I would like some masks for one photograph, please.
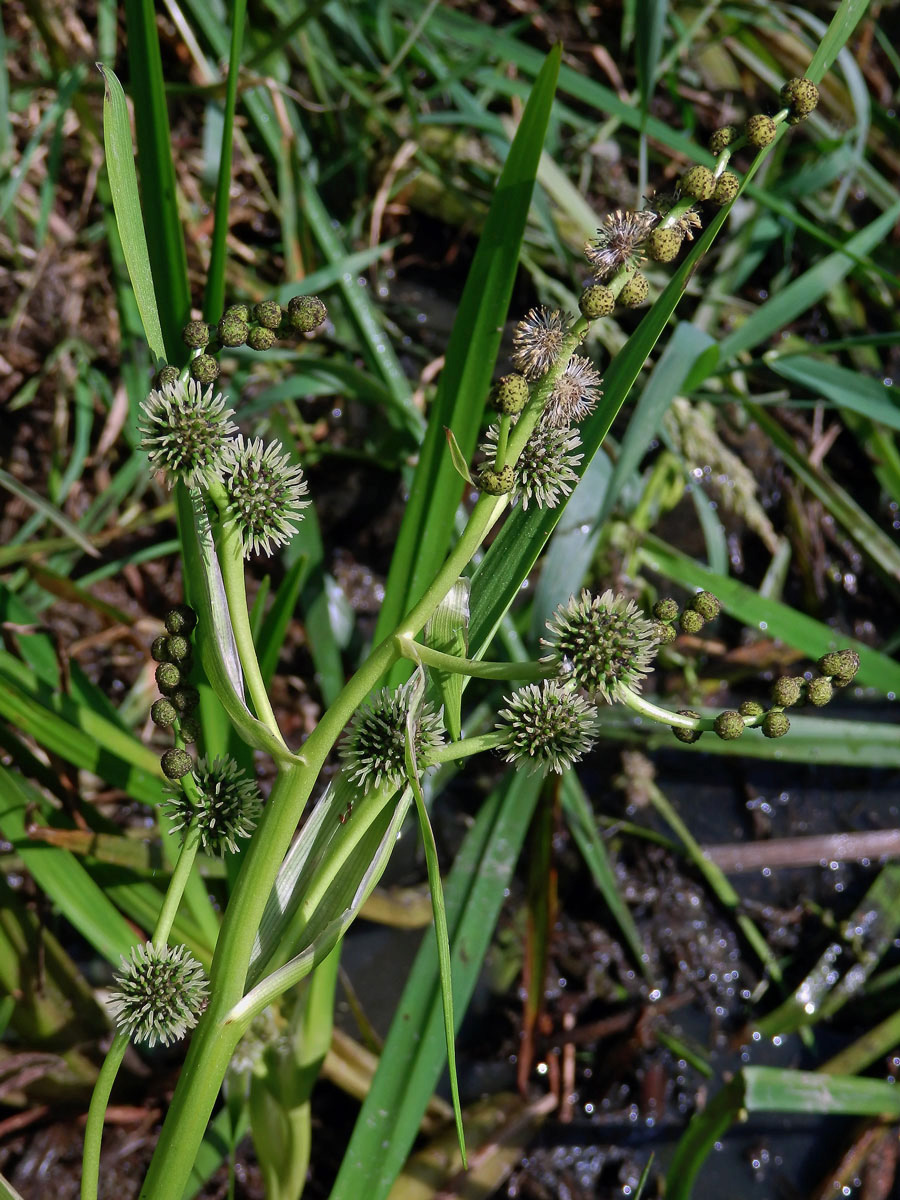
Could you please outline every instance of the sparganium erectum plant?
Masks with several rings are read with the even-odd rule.
[[[95,1197],[103,1111],[128,1039],[165,1043],[195,1031],[142,1195],[154,1200],[183,1193],[223,1079],[242,1036],[317,964],[337,963],[333,950],[377,882],[408,809],[415,803],[425,842],[439,944],[446,951],[446,924],[425,797],[435,767],[492,751],[482,762],[494,772],[504,763],[530,774],[563,775],[590,753],[612,705],[625,705],[643,719],[642,729],[669,727],[681,744],[692,745],[704,731],[731,742],[753,728],[774,739],[789,731],[786,709],[807,703],[819,709],[854,678],[860,661],[851,649],[825,654],[815,673],[776,680],[769,706],[753,702],[709,716],[653,701],[653,669],[721,615],[717,597],[697,585],[684,605],[665,597],[644,613],[641,588],[580,590],[555,609],[532,660],[486,659],[490,639],[469,648],[468,588],[480,555],[496,566],[490,536],[501,521],[531,522],[534,553],[509,583],[509,598],[491,622],[497,628],[543,547],[542,514],[564,508],[601,440],[584,434],[623,405],[627,388],[611,402],[584,343],[592,325],[646,305],[652,289],[641,269],[649,263],[676,266],[713,212],[732,203],[744,183],[729,167],[742,149],[765,150],[786,126],[814,110],[817,91],[809,79],[786,83],[779,113],[751,116],[744,127],[722,126],[710,139],[715,164],[696,163],[681,172],[673,191],[633,210],[622,207],[604,216],[585,246],[585,278],[576,313],[538,303],[513,331],[511,363],[484,398],[495,422],[486,429],[450,430],[450,456],[465,485],[460,528],[441,567],[412,587],[402,621],[374,644],[303,742],[291,747],[276,717],[258,652],[259,620],[247,610],[245,559],[276,556],[294,540],[314,499],[291,442],[256,437],[219,378],[227,353],[266,355],[281,343],[298,353],[329,316],[316,296],[231,304],[215,320],[190,319],[183,328],[186,365],[163,364],[142,408],[140,434],[150,473],[162,473],[177,505],[190,602],[169,611],[151,649],[160,694],[149,711],[164,740],[162,808],[182,847],[156,927],[117,979],[110,1003],[119,1029],[90,1110],[83,1196]],[[198,853],[238,857],[208,978],[182,946],[167,945]],[[245,747],[241,766],[226,753],[208,754],[199,714],[215,696]],[[488,714],[478,729],[462,731],[462,688],[480,679]],[[254,754],[269,756],[273,780],[264,801],[254,776]],[[452,1068],[453,1022],[449,978],[442,978]],[[481,459],[472,471],[458,445],[479,446]]]

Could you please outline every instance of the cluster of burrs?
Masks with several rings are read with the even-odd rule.
[[[196,352],[189,363],[190,377],[203,385],[213,384],[220,374],[220,366],[215,356],[222,348],[235,348],[245,345],[258,352],[271,350],[278,339],[286,339],[311,332],[324,323],[328,313],[324,303],[316,296],[298,296],[291,299],[285,309],[275,300],[262,301],[252,306],[238,303],[227,308],[216,326],[200,320],[189,321],[181,333],[186,347]],[[165,366],[157,377],[158,386],[173,381],[181,374],[177,367]]]
[[[532,309],[515,329],[512,363],[516,370],[502,377],[491,391],[490,402],[501,418],[489,430],[480,450],[488,459],[476,472],[476,483],[489,496],[511,495],[513,501],[553,508],[572,491],[583,455],[577,453],[581,440],[576,425],[596,407],[602,380],[589,360],[574,353],[593,321],[612,315],[617,305],[632,309],[646,302],[650,283],[640,270],[648,257],[659,263],[673,263],[683,244],[702,228],[701,205],[708,202],[723,208],[735,199],[742,183],[737,175],[726,169],[734,153],[745,145],[761,150],[774,140],[779,123],[795,124],[815,109],[819,94],[811,80],[796,77],[780,90],[784,107],[773,116],[758,114],[750,117],[742,130],[730,125],[714,131],[709,150],[718,157],[713,169],[697,163],[685,170],[672,193],[657,197],[647,210],[610,212],[584,250],[593,275],[580,297],[580,317],[574,318],[543,306]],[[512,430],[528,406],[538,408],[539,417],[516,455],[507,453]]]
[[[724,741],[734,740],[741,736],[746,728],[758,727],[766,737],[777,738],[785,735],[790,729],[790,721],[785,709],[805,704],[822,707],[830,702],[836,690],[848,686],[856,676],[860,663],[858,654],[850,648],[825,654],[817,663],[818,673],[807,676],[784,676],[775,681],[771,690],[771,703],[769,708],[757,701],[745,701],[735,710],[727,710],[717,715],[712,722],[712,731]],[[702,734],[703,728],[676,728],[672,731],[681,742],[695,743]],[[680,710],[681,717],[698,718],[698,714],[691,710]]]
[[[184,340],[196,353],[185,370],[166,365],[159,373],[156,387],[141,405],[140,429],[143,447],[155,469],[163,471],[170,487],[178,481],[207,493],[217,505],[224,524],[236,527],[245,557],[260,551],[269,554],[292,538],[309,502],[305,499],[308,489],[301,469],[277,441],[266,444],[260,438],[243,440],[231,418],[234,414],[221,394],[214,394],[212,385],[220,370],[214,354],[224,346],[249,345],[258,350],[269,349],[277,336],[311,332],[323,323],[327,315],[323,302],[316,296],[293,297],[286,310],[273,300],[253,306],[235,305],[228,309],[216,327],[194,320],[185,327]]]
[[[162,697],[152,704],[150,711],[151,719],[160,729],[171,730],[182,744],[196,743],[200,736],[200,724],[195,714],[200,699],[199,692],[188,680],[193,663],[192,635],[197,623],[196,613],[188,605],[176,605],[165,614],[164,623],[166,632],[155,638],[150,649],[152,657],[158,665],[154,676]],[[162,770],[168,780],[177,780],[192,770],[193,764],[190,756],[184,748],[175,747],[164,752],[161,761]]]
[[[199,692],[188,680],[193,660],[191,637],[198,623],[195,611],[186,605],[178,605],[167,611],[164,621],[166,632],[155,639],[150,650],[156,663],[156,682],[163,696],[151,705],[151,718],[158,727],[172,730],[177,744],[163,753],[161,763],[163,773],[173,786],[167,791],[164,805],[174,830],[187,829],[196,819],[201,847],[211,855],[237,852],[237,839],[249,837],[255,827],[261,807],[261,798],[257,787],[231,757],[201,758],[195,766],[186,746],[197,742],[200,736],[200,723],[195,714],[200,699]]]
[[[739,738],[747,728],[759,728],[767,738],[783,737],[790,730],[790,721],[784,709],[806,703],[821,707],[830,702],[836,689],[848,686],[856,676],[860,662],[858,654],[852,648],[827,653],[817,663],[819,673],[809,676],[785,676],[775,681],[771,693],[771,704],[767,707],[757,701],[745,701],[735,710],[726,710],[712,718],[702,718],[693,710],[680,710],[677,716],[684,720],[684,724],[673,724],[673,733],[678,740],[690,744],[698,740],[704,730],[710,730],[723,740],[730,741]],[[718,617],[721,602],[711,592],[703,591],[693,597],[683,611],[673,598],[659,599],[652,610],[660,643],[668,644],[676,639],[676,620],[684,632],[693,635],[698,634],[705,623]]]
[[[793,78],[781,90],[782,107],[774,116],[755,114],[746,121],[743,129],[730,125],[717,129],[710,138],[709,150],[717,158],[713,169],[701,164],[691,165],[681,176],[673,192],[656,197],[647,209],[635,212],[619,211],[607,215],[596,236],[585,245],[585,255],[595,271],[595,279],[584,290],[580,303],[582,314],[591,320],[611,314],[617,302],[627,308],[640,306],[649,294],[649,283],[639,269],[648,258],[661,264],[674,262],[685,240],[693,240],[694,233],[702,227],[701,204],[708,203],[721,208],[731,203],[738,195],[742,183],[738,175],[727,169],[732,156],[745,145],[757,151],[773,143],[780,123],[794,124],[807,118],[818,104],[818,91],[811,79]]]

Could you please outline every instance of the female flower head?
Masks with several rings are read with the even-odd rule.
[[[246,556],[254,552],[263,551],[268,555],[291,539],[297,530],[297,525],[310,501],[301,499],[309,492],[301,468],[293,463],[277,441],[265,446],[261,439],[245,442],[241,435],[230,446],[225,482],[228,499],[228,520],[238,527]]]

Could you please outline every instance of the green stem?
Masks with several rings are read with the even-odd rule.
[[[126,1033],[118,1032],[114,1038],[100,1071],[91,1099],[86,1127],[81,1193],[82,1200],[96,1200],[99,1177],[99,1168],[104,1118],[111,1091],[130,1039]],[[150,941],[156,946],[166,943],[193,866],[200,840],[196,817],[189,826]],[[196,808],[198,797],[193,775],[182,777],[181,784]]]
[[[475,754],[498,748],[504,744],[507,734],[503,731],[496,731],[462,739],[429,752],[428,765],[447,762],[471,756]]]
[[[535,662],[487,662],[469,659],[442,652],[414,641],[411,637],[399,637],[397,641],[401,656],[417,664],[448,672],[492,680],[536,680],[556,674],[552,666]]]
[[[117,1073],[129,1044],[129,1035],[120,1032],[116,1034],[100,1070],[91,1099],[85,1130],[84,1148],[81,1183],[81,1200],[97,1200],[99,1178],[100,1154],[105,1114]]]
[[[242,538],[236,523],[228,519],[226,494],[223,485],[216,480],[209,486],[209,494],[220,514],[220,532],[217,549],[233,632],[245,679],[257,717],[287,749],[272,709],[257,658],[247,606]]]
[[[509,434],[511,422],[511,417],[507,414],[502,414],[500,419],[498,432],[497,447],[494,465],[494,470],[498,472],[501,471],[505,464]]]
[[[303,747],[304,764],[281,766],[259,826],[249,846],[226,911],[210,974],[210,1004],[196,1030],[141,1194],[145,1200],[162,1200],[184,1189],[230,1058],[241,1032],[226,1021],[229,1013],[242,997],[255,935],[277,874],[318,774],[348,720],[400,656],[397,637],[414,637],[426,623],[478,549],[484,537],[503,512],[508,499],[482,496],[474,507],[462,536],[427,590],[396,631],[383,641],[345,686]]]

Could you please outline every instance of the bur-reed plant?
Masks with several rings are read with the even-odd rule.
[[[153,721],[174,737],[160,764],[171,786],[160,808],[183,842],[151,940],[136,948],[118,976],[111,1006],[119,1028],[98,1083],[88,1125],[82,1196],[95,1197],[103,1112],[129,1038],[152,1044],[195,1031],[142,1194],[159,1198],[183,1191],[237,1046],[256,1020],[331,953],[381,875],[406,812],[415,805],[426,847],[440,960],[446,1036],[460,1139],[462,1127],[453,1068],[454,1023],[447,923],[423,788],[429,770],[491,750],[525,774],[566,773],[591,749],[608,704],[624,705],[690,744],[705,731],[728,742],[757,727],[770,739],[788,733],[787,709],[804,700],[819,706],[853,679],[860,662],[853,650],[832,651],[819,661],[819,675],[777,681],[769,707],[753,703],[709,717],[667,710],[641,695],[656,656],[681,631],[695,636],[720,613],[718,599],[700,587],[685,608],[665,598],[644,615],[631,597],[611,592],[573,596],[548,621],[540,660],[500,662],[466,654],[468,576],[490,533],[511,507],[539,513],[564,505],[588,458],[578,427],[602,405],[603,383],[591,360],[578,353],[592,324],[650,299],[643,262],[672,263],[697,239],[691,270],[776,137],[815,108],[816,86],[807,78],[787,81],[776,113],[751,116],[743,131],[724,126],[710,139],[716,165],[688,167],[671,190],[635,211],[612,211],[585,245],[588,276],[577,314],[536,306],[515,327],[511,367],[489,393],[495,417],[473,466],[465,454],[478,430],[450,429],[446,460],[477,495],[442,565],[417,587],[405,616],[374,647],[299,748],[290,748],[279,727],[254,642],[243,573],[247,557],[276,554],[293,539],[311,501],[302,469],[279,441],[246,440],[236,429],[241,410],[216,389],[222,353],[245,345],[262,354],[287,337],[299,346],[328,320],[325,305],[315,296],[228,306],[216,320],[190,320],[181,333],[190,358],[183,367],[161,363],[140,415],[140,434],[150,470],[161,475],[176,498],[191,602],[165,614],[166,633],[152,645],[161,697],[152,706]],[[232,855],[246,842],[207,976],[185,947],[168,945],[197,851]],[[205,757],[192,666],[196,638],[205,675],[245,745],[272,756],[277,774],[264,807],[254,782],[231,757]],[[539,76],[501,179],[534,167],[551,102],[560,53],[553,52]],[[461,686],[476,677],[503,684],[493,729],[461,737]],[[150,289],[140,284],[147,252],[133,239],[130,268],[154,354],[162,356]],[[122,152],[124,102],[115,77],[107,70],[107,156]],[[128,171],[119,172],[113,196],[121,228],[136,200]],[[303,819],[323,769],[336,753],[342,771]],[[519,583],[516,573],[494,555],[502,586],[511,597]],[[455,604],[460,615],[450,638],[436,635],[440,621]],[[603,416],[606,429],[628,393],[626,384]],[[523,561],[537,557],[544,535],[536,529]],[[741,175],[730,169],[743,149],[753,154]],[[404,683],[384,684],[406,663],[412,674]],[[703,237],[704,221],[717,209],[721,214]],[[660,329],[639,343],[647,354]],[[661,320],[675,303],[667,289]]]
[[[505,615],[604,439],[692,274],[767,153],[793,153],[780,139],[813,93],[802,79],[744,126],[717,129],[704,160],[683,171],[671,194],[608,213],[586,245],[587,275],[580,305],[537,304],[515,324],[512,361],[489,390],[559,62],[555,53],[539,74],[498,184],[422,446],[373,651],[342,692],[332,669],[322,682],[329,708],[313,735],[299,747],[280,731],[268,685],[300,572],[292,558],[315,520],[315,496],[284,426],[268,441],[237,433],[250,408],[218,375],[233,352],[260,361],[273,350],[303,372],[305,345],[326,318],[325,305],[309,295],[226,305],[224,260],[244,9],[233,14],[215,229],[202,314],[191,320],[174,184],[154,22],[130,5],[128,19],[145,203],[136,203],[130,133],[115,79],[107,72],[107,152],[118,226],[157,375],[126,427],[142,477],[164,481],[162,511],[177,506],[187,604],[171,609],[151,649],[160,695],[150,710],[166,748],[161,757],[136,745],[74,670],[75,695],[38,700],[49,666],[33,651],[26,666],[4,651],[3,713],[27,733],[158,809],[162,845],[178,852],[162,906],[156,887],[133,885],[122,908],[149,939],[141,941],[98,887],[83,901],[86,878],[60,848],[36,855],[9,820],[35,803],[35,790],[2,773],[12,804],[2,818],[39,885],[65,909],[85,913],[90,938],[120,969],[110,1007],[121,1026],[100,1079],[88,1129],[84,1193],[93,1195],[104,1103],[128,1039],[165,1043],[195,1028],[194,1040],[144,1194],[179,1195],[221,1084],[226,1101],[211,1132],[234,1140],[246,1109],[271,1197],[300,1192],[310,1151],[309,1090],[328,1043],[338,942],[382,870],[406,814],[415,803],[425,841],[441,961],[443,1014],[416,969],[421,1007],[404,1004],[335,1187],[335,1196],[383,1196],[404,1159],[436,1072],[434,1012],[448,1028],[448,1052],[480,958],[474,937],[459,919],[460,898],[476,911],[483,945],[545,775],[559,779],[569,818],[597,865],[602,848],[570,767],[624,716],[690,745],[764,750],[785,733],[799,703],[822,705],[856,670],[856,651],[836,651],[832,633],[818,626],[802,645],[819,669],[779,679],[770,698],[716,714],[672,713],[645,697],[646,680],[679,633],[696,640],[723,604],[753,625],[772,615],[730,579],[723,590],[698,567],[645,543],[691,598],[685,606],[665,598],[643,613],[632,594],[581,591],[548,607],[530,660],[517,658]],[[483,750],[513,769],[483,806],[452,870],[446,911],[424,792],[435,771],[446,775]],[[259,611],[247,612],[244,563],[283,555],[289,571],[273,605],[275,634],[260,637]],[[582,338],[622,314],[638,328],[601,377]],[[818,81],[864,6],[844,4],[807,74]],[[196,866],[219,862],[230,881],[222,930]],[[303,205],[326,247],[331,227],[308,173],[299,172]],[[462,689],[477,677],[488,690],[489,714],[474,728]],[[729,1098],[728,1113],[766,1102],[750,1075]],[[250,88],[242,98],[264,141],[277,127]],[[265,756],[277,778],[264,806],[254,778],[254,756]],[[672,281],[659,296],[644,275],[644,259],[671,267]],[[391,344],[361,322],[390,387]],[[389,416],[421,439],[422,417],[397,401]],[[307,813],[326,762],[340,764],[340,775]],[[887,675],[883,660],[861,648],[863,673]],[[739,916],[745,936],[776,976],[751,922]],[[43,784],[48,773],[15,742],[15,752]],[[711,870],[708,879],[727,908],[737,902]],[[489,391],[493,422],[483,434],[480,408]],[[449,1006],[451,932],[457,1005]],[[752,330],[738,329],[730,342],[752,346]],[[31,620],[13,607],[6,613],[20,630]],[[354,295],[339,284],[335,312]],[[290,245],[290,205],[284,204],[284,238]],[[460,494],[467,498],[458,526],[452,521]],[[456,30],[463,15],[439,13]],[[224,712],[237,736],[223,737]],[[212,45],[223,30],[204,26]],[[293,984],[310,984],[298,1002]]]

